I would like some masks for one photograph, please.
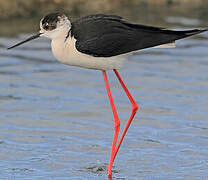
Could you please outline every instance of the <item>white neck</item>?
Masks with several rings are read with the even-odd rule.
[[[74,38],[72,41],[71,35],[70,33],[68,37],[68,31],[67,34],[61,34],[55,38],[52,39],[51,44],[52,51],[54,55],[57,59],[63,63],[64,63],[65,59],[72,54],[71,51],[75,48],[74,45],[75,45]]]

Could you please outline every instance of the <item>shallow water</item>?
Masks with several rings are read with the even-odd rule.
[[[8,51],[4,48],[30,35],[22,34],[14,38],[0,37],[0,165],[0,179],[7,180],[18,180],[22,179],[43,180],[85,179],[94,180],[107,179],[105,168],[109,160],[113,130],[113,120],[101,72],[71,67],[58,63],[51,54],[49,41],[45,39],[40,39],[19,48]],[[173,179],[208,179],[208,152],[207,148],[208,140],[208,56],[208,33],[204,33],[193,38],[178,41],[176,49],[151,49],[134,53],[129,59],[120,73],[141,108],[137,114],[127,134],[116,159],[113,170],[113,179],[143,179],[147,180],[154,179],[162,180]],[[112,72],[108,72],[113,92],[116,102],[122,126],[123,127],[128,118],[131,109],[131,105]],[[177,18],[170,17],[167,21],[171,23]],[[187,22],[184,17],[181,22]],[[192,20],[191,23],[199,21]]]

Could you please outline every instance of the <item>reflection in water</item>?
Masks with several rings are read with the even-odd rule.
[[[0,38],[0,162],[0,174],[2,179],[70,179],[106,179],[105,169],[110,152],[113,130],[112,116],[106,96],[101,72],[69,67],[58,63],[51,54],[48,40],[41,39],[9,52],[4,48],[23,37],[24,35],[17,39]],[[203,178],[207,177],[207,164],[208,158],[207,145],[208,133],[207,129],[208,103],[207,64],[208,50],[207,33],[177,42],[178,47],[174,49],[151,49],[134,53],[134,55],[129,57],[129,63],[120,71],[137,101],[143,108],[138,114],[133,124],[129,130],[115,162],[113,179],[165,179],[186,178],[190,179]],[[112,91],[119,105],[118,110],[123,127],[127,119],[130,108],[128,100],[115,79],[111,76]]]

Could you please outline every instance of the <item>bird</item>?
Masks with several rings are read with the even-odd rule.
[[[34,39],[41,37],[45,37],[51,39],[51,47],[53,54],[57,60],[64,64],[90,69],[103,71],[102,73],[114,119],[114,134],[112,142],[112,146],[109,163],[107,169],[108,177],[112,177],[112,167],[119,149],[129,127],[137,112],[139,107],[125,84],[118,71],[118,70],[126,59],[126,56],[135,51],[153,47],[167,47],[174,44],[176,40],[182,39],[194,35],[207,31],[207,29],[196,29],[179,31],[157,27],[131,23],[116,15],[99,14],[89,15],[78,19],[72,22],[63,12],[52,12],[43,17],[40,21],[40,31],[36,34],[23,41],[20,42],[8,48],[11,49]],[[120,122],[111,91],[107,75],[107,70],[113,70],[116,76],[127,96],[132,106],[132,108],[130,116],[119,139]]]

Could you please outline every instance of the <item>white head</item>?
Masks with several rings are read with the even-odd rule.
[[[67,16],[61,13],[57,12],[55,13],[51,13],[43,17],[40,22],[40,29],[39,33],[33,36],[32,36],[25,40],[8,48],[9,49],[11,49],[20,45],[26,42],[30,41],[39,37],[42,36],[52,39],[60,38],[64,38],[65,39],[68,35],[69,32],[71,28],[71,23]]]
[[[44,36],[48,38],[53,39],[58,38],[62,36],[66,37],[68,33],[71,28],[71,23],[67,17],[63,14],[58,12],[56,13],[51,13],[42,18],[40,22],[40,30],[41,36]]]

